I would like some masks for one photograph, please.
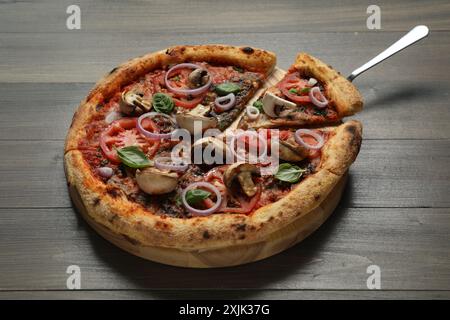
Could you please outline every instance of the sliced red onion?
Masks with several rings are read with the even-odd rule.
[[[137,125],[138,130],[145,136],[148,138],[153,140],[170,139],[172,133],[157,133],[149,131],[143,128],[142,123],[142,122],[145,118],[158,116],[163,117],[167,119],[176,127],[176,124],[174,120],[168,115],[162,113],[154,112],[150,112],[142,115],[138,118]]]
[[[186,171],[188,169],[189,165],[187,162],[178,164],[172,161],[171,157],[159,157],[154,159],[154,163],[155,167],[161,170],[179,171],[182,172]]]
[[[308,81],[308,82],[307,84],[312,87],[317,84],[318,80],[317,82],[317,79],[311,77]]]
[[[222,198],[221,194],[217,188],[213,185],[209,183],[205,182],[196,182],[187,186],[182,192],[181,198],[183,204],[192,214],[197,215],[205,216],[213,213],[218,210],[222,202]],[[197,209],[192,207],[188,204],[186,199],[186,195],[188,191],[193,189],[197,187],[202,187],[214,192],[217,198],[215,205],[213,207],[203,210]]]
[[[116,120],[123,118],[121,113],[116,111],[111,111],[105,118],[105,122],[108,124],[110,124]]]
[[[258,142],[258,144],[259,150],[257,150],[256,159],[258,160],[265,157],[267,155],[268,147],[267,140],[265,139],[255,131],[249,131],[246,131],[238,133],[232,136],[230,142],[230,148],[232,152],[233,155],[240,161],[248,162],[248,160],[250,160],[250,153],[249,155],[249,159],[245,159],[247,158],[244,156],[246,155],[242,156],[241,152],[237,152],[237,150],[235,150],[235,143],[237,149],[238,145],[238,139],[242,137],[243,136],[252,136],[256,138]]]
[[[212,82],[211,76],[209,76],[208,82],[204,85],[201,87],[193,89],[181,89],[173,87],[170,83],[169,80],[170,77],[173,72],[179,69],[185,68],[198,69],[205,69],[200,66],[195,64],[189,63],[182,63],[177,65],[176,65],[170,69],[169,69],[165,75],[165,84],[168,89],[173,93],[185,96],[189,95],[196,96],[201,94],[208,90]]]
[[[99,175],[105,178],[110,178],[113,174],[113,169],[109,167],[101,167],[96,169]]]
[[[246,111],[246,113],[249,119],[251,120],[255,120],[259,117],[260,113],[259,109],[253,106],[247,106]]]
[[[309,92],[309,96],[313,104],[319,108],[323,108],[327,106],[328,102],[328,101],[322,93],[319,87],[313,87]],[[319,100],[316,96],[316,93],[320,97]]]
[[[230,109],[235,106],[236,99],[235,95],[232,93],[222,97],[217,97],[214,102],[217,109],[221,112],[226,111]],[[225,102],[228,101],[230,102]]]
[[[318,134],[318,133],[308,129],[298,129],[295,133],[294,137],[297,143],[309,149],[313,149],[316,150],[321,149],[324,144],[324,139],[322,135]],[[309,144],[310,143],[305,142],[301,136],[302,134],[311,136],[312,137],[317,141],[317,144],[313,145]]]

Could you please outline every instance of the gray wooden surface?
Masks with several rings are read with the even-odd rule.
[[[450,298],[450,105],[450,3],[444,1],[378,1],[382,16],[381,30],[367,30],[366,25],[366,9],[370,2],[343,0],[329,6],[326,1],[129,1],[77,1],[81,8],[82,29],[72,31],[65,29],[66,9],[72,2],[55,0],[30,2],[0,1],[0,299],[19,298],[83,299],[90,298],[262,298],[266,299],[367,298]],[[298,51],[306,51],[323,59],[346,74],[385,48],[416,24],[427,24],[431,30],[429,38],[383,63],[355,81],[365,98],[365,111],[354,117],[364,123],[364,140],[360,155],[352,168],[343,200],[333,216],[315,233],[302,243],[278,255],[260,262],[228,269],[192,270],[164,266],[137,258],[121,251],[95,234],[72,208],[66,188],[62,164],[64,137],[75,107],[101,75],[126,59],[175,44],[226,43],[262,47],[277,52],[280,67],[287,68]],[[66,287],[66,267],[80,265],[82,291],[69,291]],[[381,268],[381,290],[368,290],[366,268],[373,263]]]

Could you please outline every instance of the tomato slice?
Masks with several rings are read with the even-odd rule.
[[[295,73],[293,73],[285,76],[285,77],[277,86],[286,97],[290,100],[296,103],[300,104],[311,103],[311,99],[310,99],[309,95],[298,95],[290,92],[289,89],[296,89],[299,93],[303,89],[308,87],[306,79],[301,79],[299,75]]]
[[[148,139],[140,133],[136,127],[137,122],[137,118],[123,118],[113,122],[112,124],[103,131],[100,137],[100,147],[107,158],[114,163],[120,163],[120,160],[115,149],[130,146],[138,146],[150,158],[152,158],[159,148],[160,141],[154,141]],[[148,118],[142,122],[142,126],[147,130],[151,130],[156,133],[158,130],[157,126]]]
[[[175,104],[178,107],[180,107],[188,109],[192,109],[194,108],[203,101],[204,95],[201,95],[191,100],[187,100],[186,98],[176,97],[172,96]]]

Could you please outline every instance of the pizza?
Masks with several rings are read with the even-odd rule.
[[[255,101],[254,106],[262,110],[261,116],[254,120],[251,112],[246,114],[241,118],[240,127],[245,128],[274,128],[285,126],[295,127],[321,125],[336,123],[345,117],[353,115],[361,110],[363,105],[362,97],[354,85],[331,67],[318,59],[305,53],[299,53],[295,62],[289,69],[285,76],[275,86],[268,88],[259,100]]]
[[[361,144],[363,126],[357,121],[340,122],[342,118],[361,110],[362,101],[357,90],[336,72],[315,58],[301,53],[282,81],[274,87],[263,89],[276,64],[276,54],[262,49],[221,45],[201,45],[197,46],[177,46],[130,60],[114,69],[97,83],[75,112],[66,140],[64,161],[70,194],[76,206],[101,229],[124,240],[134,247],[142,247],[179,252],[204,252],[260,243],[279,231],[311,213],[327,200],[356,158]],[[314,115],[314,103],[304,97],[312,97],[323,103],[321,115]],[[289,113],[283,109],[285,101],[296,104]],[[303,94],[304,87],[320,93],[308,96]],[[153,260],[182,265],[167,258]],[[234,261],[226,261],[220,265],[240,264]]]

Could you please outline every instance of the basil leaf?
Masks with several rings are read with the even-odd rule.
[[[294,88],[290,88],[292,89],[289,89],[289,92],[293,94],[297,94],[298,92],[298,90]]]
[[[124,147],[120,149],[117,149],[117,152],[118,156],[122,162],[123,163],[129,167],[134,168],[142,168],[147,167],[151,165],[151,162],[143,152],[136,146],[127,146],[129,147]]]
[[[187,191],[185,198],[188,204],[190,205],[194,205],[203,200],[207,199],[211,194],[210,192],[200,189],[195,189]]]
[[[234,83],[230,82],[226,82],[216,86],[215,89],[216,93],[220,96],[224,96],[229,94],[232,93],[236,93],[240,91],[241,90],[240,86]]]
[[[253,105],[255,107],[261,112],[263,111],[263,105],[262,101],[258,100],[254,102]]]
[[[154,108],[157,112],[168,114],[170,114],[174,108],[174,102],[171,96],[167,95],[163,93],[157,93],[153,95],[152,100],[152,104]]]
[[[284,163],[279,166],[277,173],[276,172],[275,176],[278,180],[291,183],[295,183],[299,181],[299,180],[302,175],[306,170],[299,168],[298,166],[287,163]]]
[[[304,87],[306,88],[302,88],[300,92],[302,94],[309,93],[309,92],[311,89],[312,88]]]

